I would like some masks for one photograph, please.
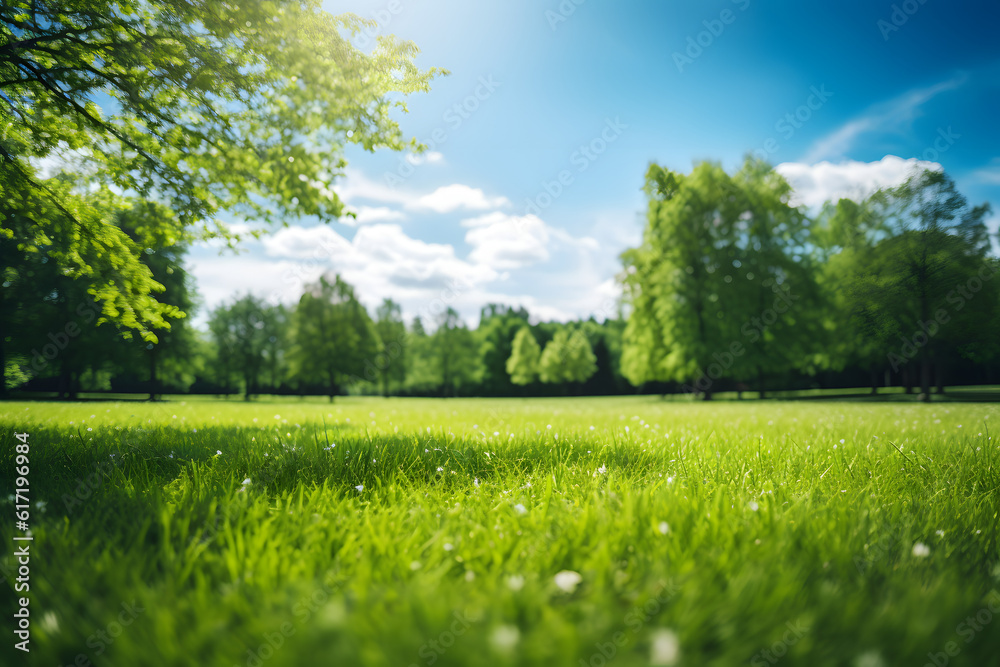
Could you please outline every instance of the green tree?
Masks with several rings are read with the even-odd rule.
[[[876,330],[880,314],[878,310],[867,307],[862,285],[851,280],[872,257],[874,239],[870,232],[874,221],[871,203],[867,200],[860,202],[844,198],[835,203],[827,202],[819,215],[813,237],[819,254],[819,282],[827,308],[821,315],[826,344],[820,360],[820,366],[838,371],[848,368],[861,368],[868,372],[872,395],[877,393],[879,373],[887,367],[884,345],[870,334]]]
[[[405,382],[407,361],[406,356],[407,331],[402,316],[401,306],[390,298],[386,298],[376,311],[375,327],[381,342],[382,348],[376,358],[375,366],[378,371],[382,386],[382,392],[384,396],[389,396],[390,383],[395,383],[397,387],[401,387]]]
[[[474,336],[454,309],[449,307],[438,317],[438,326],[430,340],[431,352],[438,381],[444,396],[454,396],[464,389],[474,384],[479,376],[479,366],[478,347]]]
[[[476,330],[476,335],[480,342],[480,354],[482,369],[480,389],[483,394],[496,396],[511,395],[514,391],[512,379],[507,370],[507,363],[511,355],[513,340],[518,331],[527,324],[529,313],[523,308],[516,308],[501,304],[489,304],[481,309],[479,325]]]
[[[514,337],[511,353],[506,363],[506,370],[514,384],[521,385],[527,385],[535,381],[538,375],[541,355],[541,349],[528,326],[522,326]]]
[[[407,333],[406,356],[406,375],[405,388],[407,392],[423,395],[428,395],[440,389],[440,382],[436,370],[431,338],[427,333],[420,317],[415,317],[412,322]]]
[[[141,364],[148,368],[148,391],[150,400],[155,400],[160,391],[163,380],[176,382],[190,376],[189,367],[194,347],[194,333],[186,321],[194,306],[193,287],[184,266],[184,260],[188,247],[184,239],[183,231],[170,210],[154,202],[134,202],[132,206],[120,212],[117,223],[135,243],[156,239],[156,246],[145,248],[141,256],[141,262],[149,268],[152,279],[160,286],[156,295],[158,302],[172,308],[172,316],[165,321],[165,326],[153,329],[156,336],[155,342],[139,339],[131,345],[141,350]],[[115,339],[129,331],[120,327]],[[124,370],[133,371],[136,365],[129,363]]]
[[[337,275],[331,280],[324,276],[316,283],[307,285],[294,314],[296,375],[300,383],[316,383],[325,386],[330,403],[338,392],[340,385],[351,378],[361,377],[382,346],[374,325],[365,309],[356,297],[353,288]]]
[[[812,373],[818,369],[826,332],[821,316],[826,304],[821,303],[816,266],[812,257],[811,222],[803,212],[789,203],[792,193],[790,185],[765,162],[748,159],[732,179],[732,196],[742,210],[733,228],[735,252],[738,258],[728,272],[732,280],[727,286],[725,317],[737,319],[740,324],[738,341],[741,352],[733,355],[731,375],[737,379],[755,380],[760,398],[765,398],[768,380],[781,379],[793,371]]]
[[[546,345],[539,362],[539,378],[546,383],[583,383],[597,371],[596,359],[589,342],[583,332],[579,329],[572,331],[562,327]]]
[[[212,333],[218,354],[218,362],[221,368],[220,377],[224,386],[228,387],[234,376],[242,379],[244,390],[244,400],[249,400],[252,394],[259,393],[261,376],[264,368],[268,344],[275,327],[273,309],[260,298],[247,294],[230,304],[218,307],[210,317],[209,328]]]
[[[843,248],[838,262],[851,272],[844,276],[852,313],[869,338],[877,342],[894,371],[911,363],[917,367],[922,399],[929,402],[933,371],[937,369],[940,377],[952,354],[982,359],[991,356],[996,348],[993,338],[978,322],[995,320],[997,287],[989,281],[996,267],[988,257],[989,243],[984,220],[990,209],[986,204],[971,208],[950,177],[939,171],[926,170],[915,173],[899,186],[880,190],[870,200],[871,213],[852,232],[863,239]],[[943,376],[938,385],[943,388]]]
[[[85,0],[69,3],[46,0],[15,0],[0,4],[0,208],[0,235],[25,253],[39,252],[55,238],[62,249],[54,258],[67,273],[86,282],[88,292],[100,302],[102,317],[138,331],[149,341],[168,307],[155,299],[156,283],[121,229],[112,224],[114,206],[91,206],[95,191],[108,193],[107,185],[140,199],[155,198],[170,206],[184,227],[201,236],[221,235],[234,241],[222,225],[209,223],[223,209],[260,220],[283,221],[298,215],[316,215],[327,221],[343,215],[343,204],[331,185],[345,170],[344,146],[421,150],[415,142],[405,140],[390,110],[405,107],[405,95],[426,90],[438,70],[420,70],[412,63],[418,49],[411,43],[381,36],[370,54],[356,49],[349,40],[367,24],[353,15],[333,16],[322,10],[319,0],[283,0],[233,3],[220,0]],[[85,177],[82,185],[44,177],[40,162],[60,163]],[[24,225],[18,214],[30,211],[31,225]]]
[[[822,330],[814,324],[818,292],[814,269],[809,260],[808,219],[789,203],[791,188],[769,165],[749,158],[738,172],[730,176],[717,164],[701,162],[686,176],[653,165],[647,171],[646,186],[649,206],[642,246],[624,253],[624,297],[631,313],[624,334],[621,371],[635,385],[653,380],[688,382],[687,388],[709,399],[718,379],[756,377],[763,398],[766,379],[798,369],[814,368]]]
[[[629,317],[623,336],[622,372],[634,386],[651,381],[688,381],[707,399],[711,396],[712,382],[708,380],[706,369],[717,360],[712,355],[731,354],[730,348],[739,335],[737,318],[725,314],[737,304],[738,296],[727,287],[735,280],[731,274],[739,255],[734,230],[744,209],[743,199],[727,173],[717,164],[704,162],[695,166],[690,174],[683,175],[652,164],[647,171],[645,189],[648,199],[647,224],[640,247],[626,251],[622,256],[625,269],[623,275],[624,295]]]
[[[144,206],[142,202],[123,198],[104,190],[80,190],[80,183],[68,175],[62,174],[46,181],[46,187],[61,192],[80,191],[67,206],[59,206],[20,183],[4,183],[0,174],[0,243],[4,288],[0,293],[0,360],[18,347],[16,336],[25,334],[31,327],[13,326],[32,304],[38,302],[37,290],[45,286],[47,276],[58,277],[59,282],[71,281],[82,296],[73,299],[89,309],[96,303],[96,325],[111,321],[123,328],[122,335],[127,341],[135,330],[146,342],[157,342],[156,329],[167,329],[170,320],[180,318],[180,311],[173,305],[158,302],[155,295],[165,287],[154,279],[145,251],[184,242],[170,216],[158,214],[155,225],[137,224],[128,230],[123,226],[124,214]],[[81,233],[74,220],[81,216],[91,219],[102,227],[97,234]],[[4,163],[0,157],[0,172]]]

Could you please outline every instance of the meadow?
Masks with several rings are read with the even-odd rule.
[[[6,628],[13,614],[15,432],[29,433],[31,654],[16,651],[6,630],[0,660],[11,665],[187,665],[256,667],[294,665],[812,665],[1000,665],[1000,453],[993,426],[1000,418],[1000,406],[981,403],[774,401],[665,402],[653,397],[537,399],[263,399],[249,403],[178,397],[165,402],[0,403],[0,510],[4,518],[2,609]]]

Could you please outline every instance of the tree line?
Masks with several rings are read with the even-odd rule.
[[[890,377],[929,401],[932,389],[942,392],[950,377],[989,381],[1000,351],[997,328],[1000,311],[1000,280],[992,280],[999,266],[985,224],[989,205],[970,206],[946,172],[933,170],[916,171],[899,186],[883,188],[859,202],[850,199],[828,202],[816,216],[792,204],[792,189],[782,176],[764,162],[750,158],[732,175],[716,163],[702,162],[686,175],[652,164],[646,173],[647,219],[642,245],[623,254],[625,298],[630,311],[623,341],[622,372],[633,384],[669,380],[708,400],[714,391],[755,388],[762,397],[772,388],[784,388],[794,376],[836,373],[848,369],[868,373],[873,394]]]
[[[901,385],[928,398],[951,382],[976,383],[992,381],[1000,350],[995,332],[1000,321],[1000,281],[992,280],[998,269],[984,221],[989,207],[969,205],[945,172],[922,171],[865,199],[829,202],[814,216],[791,203],[791,186],[769,166],[749,158],[735,174],[707,161],[683,175],[653,164],[647,172],[647,222],[641,246],[624,251],[620,315],[600,321],[533,322],[525,308],[487,304],[473,329],[450,306],[429,320],[404,320],[401,306],[388,297],[370,314],[349,284],[333,273],[305,286],[297,304],[274,304],[251,294],[236,296],[209,312],[207,332],[190,327],[198,296],[183,263],[191,241],[172,208],[151,202],[107,201],[92,193],[92,206],[113,206],[112,224],[127,239],[145,246],[136,259],[154,285],[161,320],[149,326],[155,337],[136,335],[128,311],[111,315],[87,278],[66,270],[65,257],[73,247],[54,234],[43,248],[5,254],[2,314],[6,333],[2,353],[6,389],[49,391],[71,399],[83,391],[240,394],[247,398],[261,393],[335,395],[347,393],[424,396],[505,396],[688,392],[707,399],[719,391],[753,391],[762,398],[774,390],[820,386]],[[30,206],[8,220],[31,222]]]

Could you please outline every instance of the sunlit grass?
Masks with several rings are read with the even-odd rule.
[[[683,664],[922,665],[953,641],[960,651],[948,664],[992,665],[1000,651],[1000,621],[959,627],[991,603],[1000,613],[1000,557],[997,545],[1000,452],[991,431],[1000,409],[983,404],[675,403],[645,398],[523,400],[343,399],[333,403],[293,399],[251,403],[192,400],[157,403],[3,403],[2,507],[12,515],[13,431],[31,433],[31,500],[47,503],[32,513],[32,664],[72,664],[81,653],[96,665],[491,664]],[[108,628],[124,613],[128,626]]]

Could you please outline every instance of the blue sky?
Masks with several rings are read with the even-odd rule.
[[[685,172],[700,159],[712,159],[734,169],[749,150],[765,156],[796,186],[800,202],[811,206],[829,197],[856,196],[903,178],[918,160],[939,165],[954,177],[971,202],[1000,205],[1000,134],[996,131],[1000,94],[1000,41],[995,38],[1000,10],[981,3],[933,0],[901,2],[767,3],[757,0],[667,2],[387,0],[355,0],[325,3],[332,13],[352,12],[380,23],[372,32],[412,40],[421,48],[418,65],[447,68],[452,74],[436,80],[430,93],[413,96],[399,119],[406,134],[427,143],[430,150],[419,158],[349,149],[347,175],[333,186],[359,215],[358,220],[324,225],[306,219],[261,241],[249,242],[237,257],[206,246],[192,251],[192,269],[208,308],[238,292],[252,291],[273,300],[295,301],[302,283],[328,270],[342,273],[370,307],[388,295],[401,302],[407,315],[430,319],[446,305],[454,306],[473,324],[483,303],[523,304],[540,320],[613,314],[619,253],[640,239],[644,206],[642,176],[651,160]],[[362,33],[353,40],[363,48],[373,35]]]

